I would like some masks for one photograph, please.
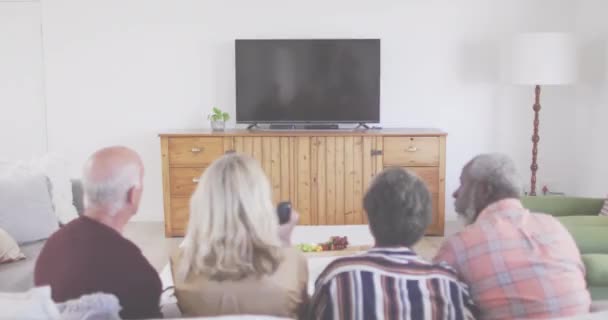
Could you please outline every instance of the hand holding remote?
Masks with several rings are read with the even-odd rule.
[[[289,216],[289,220],[279,225],[279,237],[282,242],[284,246],[291,246],[291,236],[294,228],[299,222],[299,213],[295,209],[291,208]]]

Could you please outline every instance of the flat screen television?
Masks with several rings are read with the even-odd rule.
[[[380,121],[380,39],[312,39],[308,40],[235,40],[236,81],[236,122],[241,123],[376,123]]]

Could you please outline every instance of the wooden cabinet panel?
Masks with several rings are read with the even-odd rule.
[[[223,139],[222,137],[223,143],[223,148],[224,154],[234,152],[234,138],[232,137],[224,137]]]
[[[439,167],[406,167],[406,169],[412,172],[418,176],[426,185],[430,193],[434,194],[439,192]]]
[[[252,156],[262,164],[263,162],[262,140],[262,137],[253,137],[252,140],[253,145],[252,146]]]
[[[362,203],[363,195],[375,172],[371,152],[374,137],[313,137],[311,141],[311,170],[312,174],[311,203],[311,218],[313,224],[328,225],[355,224],[362,224],[366,221]]]
[[[290,159],[292,154],[290,146],[290,137],[280,137],[280,151],[279,155],[280,163],[279,165],[280,169],[280,201],[287,201],[292,199],[291,191],[291,186],[290,182],[292,175],[290,163],[291,163]]]
[[[354,145],[352,136],[347,136],[344,140],[344,168],[345,172],[344,179],[344,220],[345,224],[355,224],[356,220],[354,210],[354,194],[353,196],[354,188],[354,165],[353,160]]]
[[[222,138],[169,138],[169,161],[171,166],[181,165],[206,166],[224,154],[224,142]]]
[[[321,220],[326,220],[325,204],[325,196],[321,189],[325,189],[325,162],[321,160],[325,155],[325,139],[322,137],[312,137],[311,158],[312,185],[311,192],[311,208],[312,224],[322,224]]]
[[[367,220],[362,203],[365,192],[375,176],[387,166],[402,166],[415,173],[426,183],[432,196],[433,206],[433,221],[426,234],[443,235],[445,194],[445,136],[438,131],[422,130],[419,135],[414,131],[405,129],[400,131],[385,130],[360,132],[282,132],[228,131],[221,133],[201,133],[161,135],[165,222],[166,236],[183,236],[187,226],[190,196],[197,186],[196,180],[210,163],[228,152],[240,152],[251,156],[259,162],[270,181],[274,202],[290,200],[301,215],[300,224],[305,225],[325,225],[366,224]]]
[[[443,216],[440,217],[439,212],[439,196],[436,192],[435,194],[431,194],[432,200],[432,220],[426,232],[427,235],[443,235],[443,229],[444,225]]]
[[[345,137],[336,137],[335,156],[335,168],[332,169],[335,170],[335,175],[336,193],[334,201],[335,203],[335,218],[334,220],[336,225],[341,225],[345,224],[345,178]]]
[[[270,180],[274,203],[277,204],[283,200],[290,200],[288,199],[281,199],[281,191],[282,187],[281,182],[281,157],[280,159],[281,152],[280,137],[271,137],[270,140],[271,149],[270,154],[269,180]]]
[[[281,201],[287,201],[291,199],[289,179],[291,174],[289,157],[290,155],[290,148],[289,137],[235,137],[235,151],[244,154],[251,156],[259,162],[269,180],[273,197],[273,202],[276,204]]]
[[[375,173],[374,156],[372,156],[372,150],[375,143],[375,138],[369,137],[363,137],[363,170],[363,184],[362,186],[363,194],[365,194],[375,175]],[[362,207],[361,209],[362,223],[367,224],[368,222],[367,215]],[[360,202],[362,206],[363,199],[362,196]]]
[[[172,213],[171,218],[172,232],[172,236],[183,236],[187,227],[189,215],[189,197],[171,197],[171,211]]]
[[[190,197],[196,188],[198,184],[200,178],[205,168],[170,168],[171,190],[171,196],[181,196]]]
[[[336,137],[325,137],[325,153],[319,161],[324,160],[322,166],[324,171],[325,193],[324,197],[325,199],[325,213],[321,215],[324,219],[319,219],[319,223],[322,224],[332,225],[336,224],[336,178]]]
[[[363,154],[363,137],[354,137],[353,164],[353,221],[352,219],[353,224],[363,224],[363,207],[362,203],[364,186],[363,185],[363,173],[365,169],[363,167],[363,157],[371,157],[368,153],[368,155]]]
[[[384,140],[384,166],[439,166],[440,155],[439,148],[439,137],[386,137]]]
[[[311,177],[310,142],[311,138],[307,137],[295,137],[295,164],[294,170],[295,186],[295,197],[293,204],[300,214],[300,223],[303,225],[311,225],[313,220],[311,213]]]

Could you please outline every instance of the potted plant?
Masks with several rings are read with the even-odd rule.
[[[221,110],[215,107],[213,109],[213,113],[208,115],[208,119],[210,120],[211,124],[212,130],[217,131],[223,131],[225,128],[225,122],[229,120],[230,117],[228,113]]]

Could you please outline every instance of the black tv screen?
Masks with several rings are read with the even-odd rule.
[[[238,123],[303,122],[322,122],[327,123],[366,122],[375,123],[379,122],[380,86],[380,39],[320,39],[318,40],[235,40],[236,78],[236,119]]]

